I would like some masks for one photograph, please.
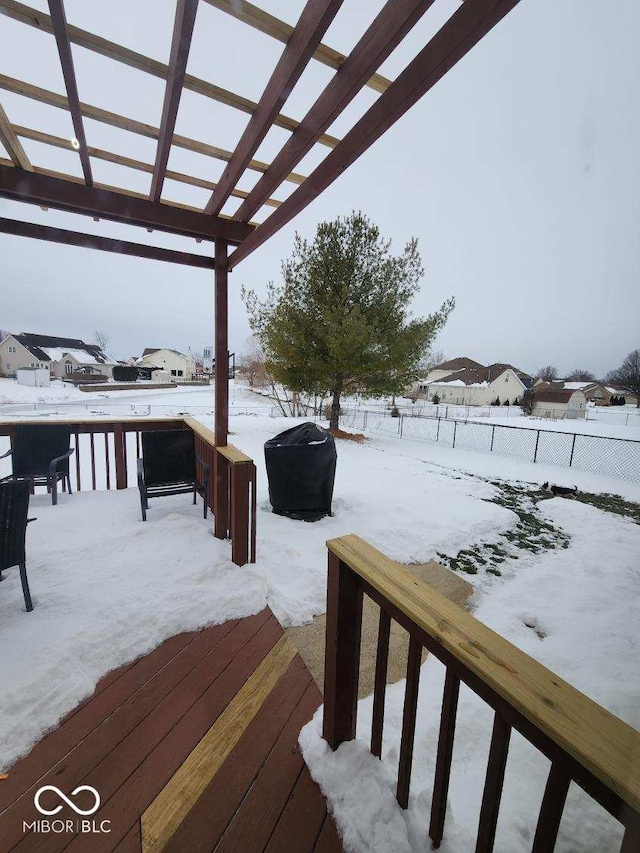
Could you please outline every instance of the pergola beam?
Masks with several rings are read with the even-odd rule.
[[[6,113],[0,103],[0,139],[8,154],[15,166],[28,171],[33,171],[33,167],[26,153],[23,148],[13,127],[10,122]]]
[[[108,58],[167,81],[170,67],[161,62],[72,25],[68,25],[68,34],[71,42]],[[251,115],[257,106],[255,102],[187,73],[184,82],[184,88]],[[13,0],[0,0],[0,11],[13,19],[44,32],[53,33],[51,18],[38,10]],[[274,124],[290,131],[296,130],[298,122],[280,113],[274,120]],[[320,141],[329,147],[334,147],[340,141],[335,137],[325,134]]]
[[[463,4],[451,17],[387,90],[346,135],[338,147],[333,150],[307,179],[286,201],[233,252],[228,261],[231,269],[284,226],[329,186],[432,87],[517,4],[520,0],[475,0]]]
[[[218,217],[213,217],[177,206],[156,202],[131,194],[78,184],[68,180],[0,165],[0,197],[106,219],[122,223],[208,240],[223,239],[235,245],[243,241],[253,230],[253,226]]]
[[[210,5],[234,17],[244,23],[286,44],[291,36],[294,28],[285,22],[277,18],[260,8],[245,0],[204,0]],[[313,55],[314,59],[336,70],[340,69],[346,58],[343,54],[324,44],[320,44]],[[380,93],[385,91],[392,82],[376,72],[365,84]]]
[[[276,116],[302,74],[315,50],[342,4],[343,0],[308,0],[299,20],[267,84],[259,103],[250,120],[217,187],[205,208],[205,212],[214,215],[219,214],[233,189],[236,185],[254,154],[266,136]]]
[[[51,15],[51,21],[60,59],[75,136],[79,146],[78,151],[86,184],[92,187],[93,181],[90,162],[80,106],[79,97],[63,0],[49,0],[49,7]]]
[[[236,212],[233,218],[239,221],[249,221],[253,215],[265,202],[273,190],[281,184],[286,174],[310,151],[322,132],[332,124],[361,90],[374,72],[383,63],[432,4],[435,0],[388,0],[383,8],[346,59],[343,65],[318,98],[301,122],[298,128],[286,142],[267,170],[250,192],[247,199]]]
[[[197,11],[198,0],[177,0],[168,75],[165,92],[155,163],[151,185],[150,198],[156,202],[160,200],[177,117]]]
[[[91,146],[87,146],[90,157],[150,174],[154,172],[154,165],[112,152]],[[71,146],[69,140],[41,131],[17,125],[10,125],[16,136],[28,139],[65,150],[69,150]],[[164,178],[211,191],[215,190],[217,183],[172,170],[167,169]],[[235,189],[231,192],[232,196],[245,200],[248,196],[248,192]],[[264,204],[274,208],[279,207],[282,202],[275,199],[267,199]]]
[[[132,256],[180,264],[194,267],[214,269],[214,259],[205,255],[199,255],[95,235],[66,230],[54,227],[8,219],[0,217],[0,233],[3,233],[67,245],[93,249]]]
[[[80,106],[83,115],[99,122],[149,138],[157,140],[160,128],[81,102]],[[0,89],[19,94],[30,99],[68,111],[69,107],[67,97],[5,75],[0,74]],[[187,137],[175,134],[173,138],[173,145],[215,159],[227,162],[231,159],[233,152]],[[247,168],[263,174],[267,171],[269,164],[252,159]],[[290,173],[285,180],[300,185],[306,177],[297,173]]]

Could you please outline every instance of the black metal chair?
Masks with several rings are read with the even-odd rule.
[[[0,458],[12,456],[12,479],[24,478],[30,481],[32,490],[35,486],[46,486],[51,493],[53,506],[57,504],[57,486],[59,481],[72,493],[69,473],[69,458],[74,451],[70,446],[71,427],[60,424],[24,424],[16,425],[11,449]]]
[[[193,503],[196,503],[198,493],[202,494],[204,499],[204,518],[207,519],[207,500],[210,471],[208,466],[195,452],[194,436],[192,430],[164,430],[142,432],[142,458],[138,458],[138,481],[143,521],[145,521],[149,498],[193,492]],[[202,480],[198,481],[197,466],[202,468]]]
[[[23,593],[27,612],[33,611],[33,607],[27,578],[25,546],[26,530],[28,522],[35,520],[27,518],[31,484],[29,480],[17,479],[0,483],[0,580],[2,580],[2,571],[17,565],[19,567]]]

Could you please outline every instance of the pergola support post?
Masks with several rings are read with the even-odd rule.
[[[225,447],[228,442],[228,282],[227,241],[216,238],[215,245],[215,386],[214,427],[216,448]],[[215,460],[215,502],[214,511],[215,515],[214,534],[217,538],[226,538],[229,532],[229,468],[227,460],[216,449]]]

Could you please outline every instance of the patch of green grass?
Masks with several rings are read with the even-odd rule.
[[[542,501],[552,498],[552,494],[532,484],[517,484],[478,477],[496,488],[497,494],[488,500],[511,510],[518,516],[517,525],[501,534],[497,543],[483,544],[462,550],[453,558],[439,552],[440,560],[451,569],[469,574],[476,574],[480,571],[497,576],[503,574],[497,566],[508,561],[515,561],[525,554],[538,554],[548,551],[569,548],[570,538],[567,533],[542,516],[537,505]],[[617,495],[605,493],[601,494],[579,492],[570,498],[593,506],[601,510],[629,518],[640,525],[640,504],[628,501]]]

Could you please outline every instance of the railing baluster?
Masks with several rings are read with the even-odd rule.
[[[443,837],[454,739],[457,708],[460,682],[459,678],[447,668],[444,688],[434,786],[429,832],[435,849],[439,847]]]
[[[110,491],[110,470],[109,453],[109,449],[108,438],[109,434],[106,430],[104,433],[105,447],[105,454],[106,476],[106,489]]]
[[[475,853],[492,853],[494,843],[508,751],[511,729],[510,725],[506,722],[496,713],[494,722],[484,790],[480,814],[479,826]]]
[[[381,758],[385,700],[391,618],[387,612],[381,609],[380,613],[378,635],[375,675],[371,746],[371,751],[374,756]]]
[[[407,666],[407,672],[399,764],[397,791],[396,797],[400,806],[406,809],[408,804],[414,740],[422,649],[421,643],[412,637],[410,639]]]
[[[256,484],[256,475],[257,473],[255,464],[252,463],[251,468],[251,531],[250,535],[251,539],[250,552],[250,563],[256,563],[256,525],[257,521],[256,516],[257,505]]]
[[[553,853],[564,807],[570,783],[570,777],[554,763],[551,767],[545,789],[533,844],[532,853]]]
[[[90,439],[91,468],[92,480],[92,490],[96,490],[96,479],[95,456],[95,449],[94,434],[92,431],[89,435]]]
[[[357,701],[360,654],[363,594],[358,576],[344,563],[330,551],[328,558],[328,575],[324,689],[323,737],[334,751],[342,742],[354,740],[356,731]]]
[[[640,814],[636,813],[630,816],[629,821],[626,826],[620,853],[637,853],[640,849]]]
[[[76,482],[76,491],[81,491],[81,485],[80,462],[80,447],[79,434],[77,430],[74,432],[75,442],[75,450]]]
[[[136,430],[135,434],[136,444],[136,458],[140,458],[141,457],[140,446],[140,431]]]

